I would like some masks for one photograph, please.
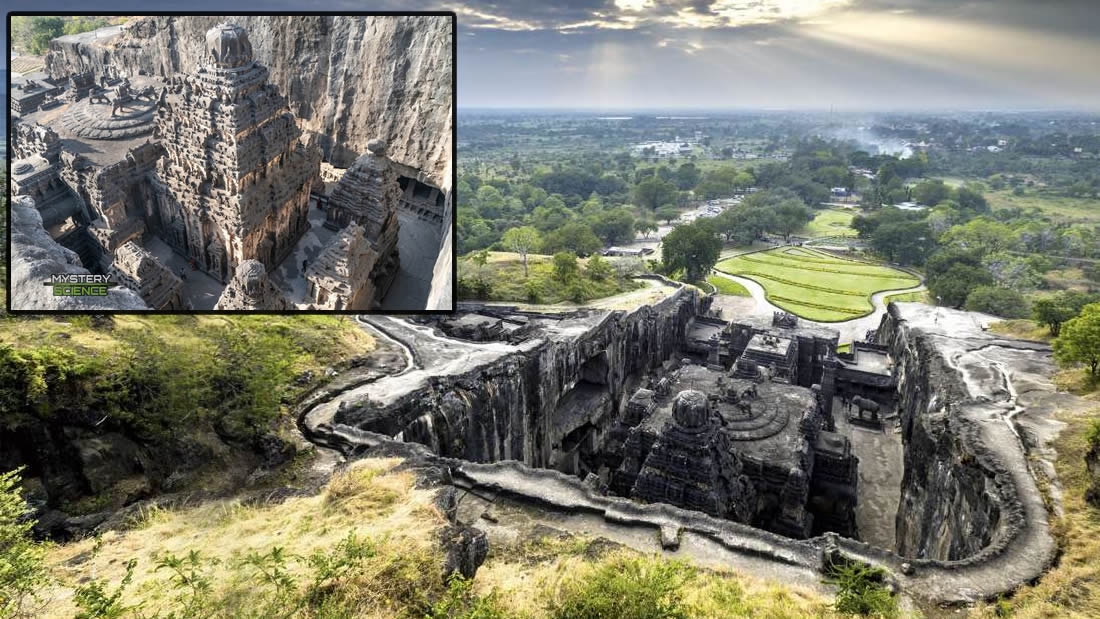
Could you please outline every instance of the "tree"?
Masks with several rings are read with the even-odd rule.
[[[689,162],[680,165],[676,172],[675,181],[679,190],[691,190],[698,184],[700,177],[700,173],[694,164]]]
[[[935,245],[932,233],[928,225],[924,222],[901,221],[884,224],[876,228],[872,236],[871,244],[875,251],[884,256],[890,261],[911,265],[922,264]]]
[[[612,269],[609,262],[598,254],[594,254],[588,261],[586,267],[586,272],[591,279],[601,281],[611,275]]]
[[[651,177],[640,181],[634,188],[634,200],[637,205],[654,211],[663,205],[675,203],[677,198],[677,187],[672,183],[657,177]]]
[[[589,226],[577,221],[573,221],[545,234],[542,246],[542,253],[551,254],[562,251],[571,251],[580,256],[587,256],[602,247],[602,242],[592,231]]]
[[[670,224],[672,220],[678,218],[679,212],[674,205],[670,204],[660,206],[657,210],[655,214],[658,219],[664,220],[666,224]]]
[[[562,251],[553,255],[553,273],[555,278],[564,283],[570,280],[578,271],[577,257],[575,253]]]
[[[628,241],[633,239],[635,230],[635,219],[628,209],[622,207],[601,213],[592,223],[592,231],[603,240],[609,246],[614,245],[622,241]]]
[[[963,305],[972,291],[980,286],[993,285],[993,278],[986,268],[963,263],[955,263],[948,268],[942,274],[933,276],[929,273],[927,280],[927,286],[940,303],[957,308]]]
[[[965,302],[966,310],[986,313],[1005,318],[1025,318],[1030,314],[1026,299],[1018,291],[998,286],[979,286],[969,293]]]
[[[1036,299],[1032,305],[1034,319],[1041,324],[1048,326],[1051,334],[1056,337],[1060,334],[1062,324],[1078,315],[1086,305],[1100,301],[1100,295],[1089,294],[1071,290],[1062,292],[1046,297]]]
[[[937,179],[930,179],[921,182],[913,187],[912,196],[915,201],[923,205],[934,206],[949,198],[952,190],[941,180]]]
[[[787,237],[813,219],[813,213],[800,201],[796,199],[786,199],[779,203],[775,208],[775,230]]]
[[[537,229],[530,226],[523,226],[518,228],[513,228],[506,231],[502,238],[501,242],[512,251],[520,254],[522,258],[524,270],[524,278],[528,278],[528,254],[536,248],[541,242],[541,236]]]
[[[62,35],[64,30],[64,20],[60,17],[35,16],[31,18],[31,38],[29,48],[32,54],[37,55],[41,55],[47,51],[51,40]]]
[[[956,200],[963,211],[970,211],[972,215],[987,213],[989,209],[988,203],[984,197],[979,191],[966,187],[959,187],[956,192]]]
[[[1071,366],[1080,363],[1087,367],[1090,377],[1094,380],[1100,379],[1100,303],[1094,303],[1084,307],[1080,315],[1064,323],[1061,328],[1061,333],[1053,342],[1055,357],[1062,365]]]
[[[27,606],[35,601],[36,593],[44,587],[48,580],[48,572],[45,566],[45,550],[30,537],[35,521],[27,516],[32,512],[20,493],[19,471],[0,473],[0,617],[33,616],[33,612]]]
[[[658,230],[658,226],[656,220],[645,218],[636,222],[635,226],[637,230],[644,238],[648,239],[649,235]]]
[[[662,261],[666,269],[670,272],[683,269],[687,281],[693,282],[701,280],[711,269],[718,260],[722,245],[721,240],[717,237],[712,222],[700,220],[693,223],[678,226],[664,237],[662,245]]]

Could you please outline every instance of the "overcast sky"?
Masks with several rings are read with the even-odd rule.
[[[544,0],[474,0],[462,2],[235,1],[232,9],[358,10],[444,7],[458,12],[458,98],[461,107],[730,108],[898,109],[903,108],[1004,109],[1050,108],[1100,110],[1100,0]],[[113,11],[166,10],[184,5],[178,2],[110,0]],[[14,10],[76,10],[89,6],[68,0],[45,3],[14,0]],[[194,0],[184,3],[188,10],[227,9],[226,2]]]

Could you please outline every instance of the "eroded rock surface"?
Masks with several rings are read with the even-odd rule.
[[[175,73],[193,74],[206,54],[206,31],[226,20],[246,29],[254,57],[270,69],[272,82],[285,94],[291,109],[305,130],[324,134],[327,159],[338,167],[348,167],[372,138],[381,136],[388,142],[392,158],[421,171],[430,183],[441,188],[451,147],[452,93],[451,21],[448,17],[365,16],[149,16],[134,20],[124,28],[113,27],[99,31],[60,37],[52,42],[45,62],[51,76],[65,78],[71,73],[135,77],[142,74],[167,78]]]

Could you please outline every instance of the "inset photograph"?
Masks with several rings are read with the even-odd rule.
[[[41,15],[9,16],[9,172],[10,222],[8,310],[15,312],[410,312],[453,311],[454,41],[453,13],[404,14],[59,16]]]

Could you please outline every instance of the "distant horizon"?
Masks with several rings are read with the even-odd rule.
[[[916,114],[961,113],[1001,113],[1005,114],[1054,113],[1100,115],[1100,106],[1087,108],[1057,107],[1007,107],[1003,108],[959,107],[881,107],[877,108],[779,107],[744,106],[710,107],[671,106],[667,107],[619,107],[515,105],[511,106],[476,105],[464,105],[459,102],[458,111],[529,112],[569,112],[599,114],[629,113],[635,115],[667,114],[676,112],[737,113],[755,112],[764,113],[810,113],[854,115],[859,114],[910,113]]]
[[[529,3],[518,0],[377,0],[366,7],[360,0],[331,0],[321,5],[292,0],[242,0],[231,7],[211,0],[191,0],[186,12],[321,10],[453,10],[457,16],[457,92],[459,109],[546,110],[738,110],[892,112],[1100,112],[1100,13],[1095,0],[1061,0],[1042,4],[1031,0],[621,0],[573,0],[563,3]],[[122,15],[181,8],[162,0],[113,0],[103,14]],[[11,11],[87,12],[88,5],[70,0],[56,0],[46,4],[12,0]]]

